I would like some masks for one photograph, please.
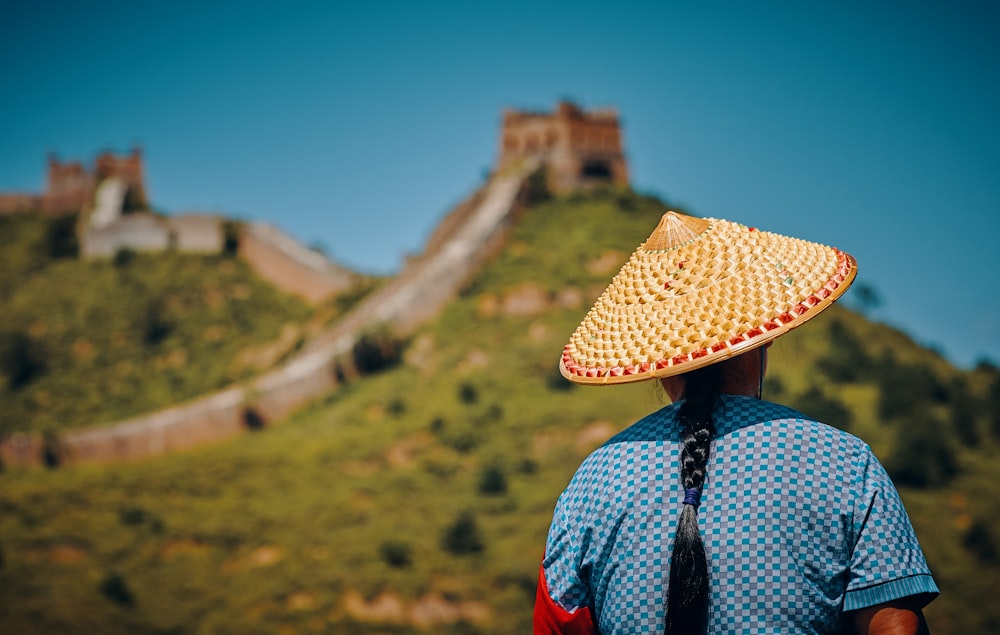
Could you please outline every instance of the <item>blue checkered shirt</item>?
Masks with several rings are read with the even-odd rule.
[[[833,633],[839,631],[843,612],[918,594],[927,602],[938,592],[896,488],[866,443],[851,435],[810,419],[786,407],[746,397],[724,395],[712,416],[716,427],[698,517],[712,576],[708,633],[772,634],[779,633]],[[557,503],[542,566],[552,600],[568,611],[589,607],[602,634],[662,633],[665,627],[665,604],[672,541],[684,493],[679,477],[680,427],[677,403],[648,416],[611,439],[586,459]]]

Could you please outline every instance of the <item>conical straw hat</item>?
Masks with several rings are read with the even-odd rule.
[[[635,251],[591,309],[563,350],[559,370],[571,381],[584,384],[611,384],[640,381],[684,373],[732,357],[767,343],[819,314],[847,290],[857,273],[856,259],[833,247],[763,231],[725,220],[692,217],[668,211],[648,239]]]

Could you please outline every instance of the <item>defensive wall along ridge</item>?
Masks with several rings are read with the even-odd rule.
[[[351,352],[355,343],[366,330],[384,325],[400,336],[408,335],[433,316],[454,296],[479,265],[502,245],[504,238],[523,206],[526,178],[538,165],[533,161],[505,169],[447,215],[430,238],[423,254],[410,260],[398,276],[356,306],[335,325],[306,344],[298,354],[278,368],[237,385],[176,406],[114,424],[67,433],[55,440],[28,435],[16,435],[0,443],[0,455],[7,465],[39,465],[45,453],[55,453],[62,462],[137,460],[222,439],[285,417],[300,406],[338,387],[336,361]],[[265,229],[254,233],[267,241]]]

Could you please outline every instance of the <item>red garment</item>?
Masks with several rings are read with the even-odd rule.
[[[540,569],[533,619],[533,635],[599,635],[588,608],[580,608],[571,613],[565,610],[552,600],[549,594],[547,582],[545,578],[544,569]]]

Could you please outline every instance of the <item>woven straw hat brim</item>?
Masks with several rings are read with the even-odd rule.
[[[641,381],[689,372],[762,346],[820,314],[845,292],[857,275],[857,262],[847,253],[821,244],[762,231],[726,220],[693,218],[668,211],[650,237],[633,254],[592,307],[563,350],[559,371],[574,383],[604,385]]]

